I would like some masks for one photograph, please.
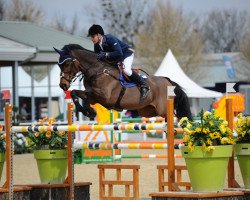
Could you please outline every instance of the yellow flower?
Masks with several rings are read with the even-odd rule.
[[[186,133],[183,137],[183,142],[188,142],[190,140],[190,136],[187,134]]]
[[[190,152],[193,152],[194,151],[194,147],[192,142],[188,142],[188,148]]]
[[[34,133],[35,137],[39,137],[40,133],[38,132],[36,132]]]
[[[209,128],[204,128],[203,131],[203,133],[208,134],[210,132]]]
[[[59,134],[63,136],[64,134],[65,136],[65,131],[59,131]]]
[[[225,133],[226,131],[226,129],[224,125],[220,125],[219,130],[220,128],[221,133]]]
[[[57,120],[54,118],[49,118],[48,120],[48,124],[52,124]]]
[[[200,129],[199,127],[195,129],[196,134],[197,133],[201,132],[201,127]]]
[[[186,117],[182,117],[179,123],[182,124],[186,121],[188,121],[188,118]]]
[[[213,132],[215,133],[210,133],[209,135],[211,139],[212,139],[220,138],[220,133],[218,132]]]
[[[205,113],[204,111],[203,118],[206,119],[212,114],[212,113],[208,111],[206,111]]]
[[[223,120],[222,125],[226,127],[228,126],[228,122],[225,120]]]
[[[207,149],[208,152],[212,152],[215,148],[214,146],[208,146]]]
[[[248,116],[246,119],[247,123],[247,126],[250,126],[250,118]]]
[[[193,126],[189,123],[188,122],[186,127],[189,129],[193,128],[191,127]]]
[[[208,138],[207,140],[207,144],[211,146],[213,144],[211,140]]]
[[[47,131],[46,133],[46,137],[49,138],[50,138],[52,134],[51,135],[51,131]]]
[[[237,116],[237,118],[242,118],[243,116],[242,112],[241,114],[240,112]]]
[[[229,144],[230,143],[229,138],[225,137],[224,137],[222,138],[221,139],[221,144]]]

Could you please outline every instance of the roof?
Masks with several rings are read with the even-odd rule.
[[[42,26],[29,22],[4,21],[0,21],[0,36],[1,40],[7,40],[9,41],[9,46],[13,47],[16,45],[19,50],[23,49],[23,53],[25,54],[28,47],[36,49],[36,54],[34,54],[32,59],[28,57],[25,59],[30,59],[30,62],[39,62],[56,63],[58,59],[58,55],[54,51],[53,47],[61,49],[65,45],[71,43],[78,44],[89,50],[93,50],[93,44],[89,39],[82,37],[70,35],[70,34],[56,30],[52,28]],[[0,48],[0,62],[2,59],[2,55],[4,49]],[[15,54],[11,54],[10,56],[16,55]],[[5,46],[7,45],[6,41],[5,42]],[[8,58],[12,60],[12,57]],[[8,53],[13,53],[11,51]]]
[[[36,48],[25,45],[8,39],[6,38],[0,37],[0,59],[1,61],[5,61],[14,60],[23,61],[34,54],[36,52]]]
[[[193,98],[217,98],[222,96],[222,93],[217,92],[203,88],[190,79],[184,72],[179,65],[171,50],[168,50],[168,51],[161,64],[157,70],[154,75],[157,76],[161,76],[168,77],[173,81],[179,84],[184,90],[187,94],[188,97]]]

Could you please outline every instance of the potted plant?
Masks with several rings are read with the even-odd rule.
[[[42,183],[63,183],[66,176],[67,168],[67,160],[68,156],[66,146],[67,148],[67,133],[63,131],[46,131],[42,132],[28,132],[28,137],[30,141],[30,145],[34,150],[34,156],[37,161],[38,168],[40,177]],[[54,124],[55,120],[54,118],[45,118],[39,121],[39,126],[50,126]]]
[[[3,125],[0,124],[0,179],[1,179],[3,168],[4,163],[5,159],[5,152],[6,146],[6,142],[5,137],[6,139],[6,134],[3,130]]]
[[[200,117],[200,121],[196,122],[190,121],[186,118],[182,118],[180,121],[180,125],[184,130],[183,141],[185,145],[181,149],[182,154],[185,159],[192,187],[194,192],[217,192],[223,190],[226,175],[228,160],[232,155],[232,145],[234,142],[232,131],[228,126],[228,122],[223,119],[219,117],[215,117],[214,112],[204,112],[203,110],[199,113]]]
[[[236,124],[236,133],[237,131],[236,143],[234,146],[234,150],[235,154],[238,158],[238,162],[240,167],[241,172],[245,188],[250,188],[250,117],[244,116],[241,112],[239,115],[238,113]]]

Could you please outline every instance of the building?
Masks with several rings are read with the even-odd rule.
[[[27,109],[30,111],[31,116],[30,120],[34,121],[38,107],[38,102],[36,102],[36,97],[39,97],[41,106],[46,107],[49,116],[52,116],[53,111],[58,103],[54,103],[59,100],[59,98],[64,96],[63,92],[59,87],[59,82],[54,80],[59,80],[59,69],[56,65],[58,60],[58,54],[54,51],[53,47],[60,49],[65,45],[71,43],[79,44],[85,48],[92,50],[93,48],[91,41],[86,38],[74,36],[51,28],[41,26],[28,22],[16,22],[0,21],[0,90],[10,90],[11,96],[11,103],[19,107],[20,108],[22,103],[25,102],[29,104]],[[73,87],[81,87],[79,83]]]

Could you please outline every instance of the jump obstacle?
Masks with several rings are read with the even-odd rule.
[[[20,132],[24,132],[29,130],[33,131],[52,130],[64,130],[68,131],[68,176],[65,181],[65,184],[69,185],[69,199],[74,199],[74,168],[72,146],[72,132],[80,129],[87,130],[92,130],[94,125],[84,125],[80,126],[76,125],[72,125],[73,105],[68,103],[68,126],[55,126],[39,128],[35,126],[22,127],[22,128],[15,126],[11,127],[11,113],[12,109],[11,105],[7,104],[5,108],[5,116],[6,138],[6,181],[4,187],[8,193],[8,199],[13,199],[13,164],[12,159],[13,155],[13,148],[11,140],[11,132],[19,131]],[[167,147],[168,155],[167,159],[168,161],[168,180],[167,185],[169,191],[178,191],[180,190],[176,183],[175,178],[175,169],[174,142],[174,138],[173,103],[173,99],[167,99],[167,126],[168,134],[167,138],[168,144],[168,149]],[[107,126],[94,126],[94,129],[99,130],[105,127],[110,130],[119,129],[125,130],[125,128],[133,129],[132,127],[145,130],[147,128],[152,129],[156,127],[153,125],[147,125],[143,124],[141,125],[127,125],[113,126],[115,125]],[[228,172],[228,187],[232,188],[239,187],[239,186],[235,179],[234,170],[234,161],[233,156],[229,159]],[[227,103],[227,118],[229,127],[233,130],[233,121],[232,100],[228,98]],[[155,200],[157,193],[153,193],[149,195]],[[195,196],[194,194],[190,194],[188,197]],[[166,127],[161,125],[160,125],[161,128]],[[172,194],[169,193],[170,197]]]

